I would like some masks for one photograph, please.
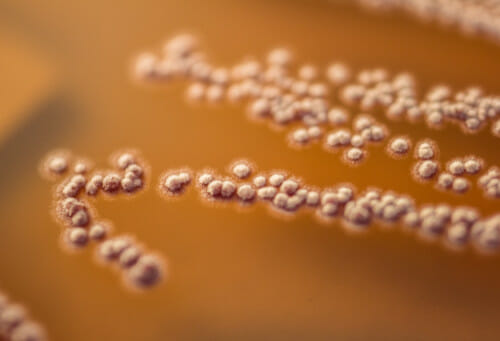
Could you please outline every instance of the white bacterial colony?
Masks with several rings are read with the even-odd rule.
[[[45,331],[37,322],[33,321],[25,307],[21,304],[11,301],[5,293],[0,292],[0,339],[8,341],[45,341],[47,338]]]
[[[492,198],[500,198],[500,169],[497,167],[491,167],[484,175],[479,178],[478,183],[481,188],[486,196]]]

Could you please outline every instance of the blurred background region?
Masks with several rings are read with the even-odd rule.
[[[499,211],[497,202],[485,200],[475,187],[465,198],[438,192],[429,185],[416,184],[410,176],[411,160],[397,161],[387,158],[382,148],[374,148],[362,167],[350,168],[317,146],[299,151],[286,147],[285,132],[277,133],[264,126],[248,121],[241,106],[190,106],[185,103],[182,84],[153,87],[140,86],[129,79],[129,63],[136,54],[148,48],[159,48],[166,38],[186,30],[198,35],[209,58],[217,64],[230,65],[249,55],[261,58],[273,47],[284,45],[295,50],[298,61],[325,66],[332,61],[345,61],[357,69],[383,66],[390,70],[414,72],[423,93],[430,85],[446,82],[456,89],[479,84],[489,93],[500,94],[500,48],[485,39],[465,37],[452,29],[419,22],[397,13],[373,14],[346,2],[321,1],[249,0],[120,1],[0,0],[0,289],[27,306],[34,318],[46,327],[51,340],[444,340],[498,340],[500,333],[500,257],[483,257],[470,250],[454,254],[437,243],[424,243],[397,228],[376,228],[360,236],[347,235],[336,222],[324,227],[307,214],[288,221],[269,215],[262,205],[243,213],[229,208],[213,209],[202,204],[193,189],[179,201],[163,202],[152,188],[131,200],[100,201],[97,206],[100,216],[114,221],[117,232],[128,232],[170,259],[170,279],[153,290],[139,295],[125,290],[116,274],[94,263],[91,249],[70,256],[59,245],[60,227],[50,218],[51,186],[37,175],[37,163],[51,149],[63,147],[94,160],[98,167],[106,167],[109,154],[122,147],[138,148],[152,167],[152,186],[163,170],[187,166],[197,169],[207,166],[222,170],[236,158],[249,158],[262,170],[285,169],[320,187],[350,181],[359,189],[375,186],[413,195],[421,203],[444,202],[477,206],[485,216]],[[421,125],[384,121],[394,133],[410,135],[415,140],[429,136],[440,144],[442,160],[474,153],[484,158],[489,165],[499,164],[498,142],[487,131],[466,137],[454,126],[434,132]]]

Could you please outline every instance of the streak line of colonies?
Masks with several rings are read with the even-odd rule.
[[[373,187],[357,194],[354,185],[345,184],[324,188],[319,188],[305,184],[296,176],[285,171],[257,172],[251,179],[250,174],[255,173],[256,167],[246,160],[242,160],[235,163],[229,175],[223,175],[210,171],[201,171],[197,173],[196,186],[204,200],[210,203],[220,202],[225,203],[234,201],[244,206],[253,205],[259,202],[265,203],[269,208],[283,216],[293,216],[300,210],[311,212],[323,222],[329,223],[338,220],[350,231],[364,231],[377,222],[386,226],[401,224],[407,231],[415,231],[418,236],[428,240],[441,239],[446,246],[455,249],[463,249],[469,244],[482,253],[496,251],[500,245],[500,213],[487,217],[482,217],[476,208],[463,206],[453,207],[445,203],[434,205],[417,205],[411,196],[398,194],[392,191],[382,191]],[[160,179],[158,187],[160,192],[168,196],[184,194],[191,183],[192,170],[168,170]],[[182,174],[189,174],[189,180],[184,181],[178,186],[172,186],[172,179]],[[240,176],[243,168],[245,177]]]
[[[464,34],[484,37],[492,41],[497,44],[500,44],[500,1],[496,0],[477,0],[473,1],[469,0],[356,0],[360,5],[367,9],[379,12],[396,11],[402,11],[411,15],[426,23],[431,22],[436,22],[447,27],[455,27]]]

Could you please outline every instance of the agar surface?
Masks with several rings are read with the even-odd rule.
[[[213,66],[199,49],[197,39],[190,35],[178,35],[167,42],[161,55],[148,52],[140,55],[135,64],[135,74],[141,81],[160,82],[182,79],[192,80],[185,93],[189,100],[215,102],[226,100],[233,102],[248,102],[248,112],[251,118],[268,120],[276,126],[296,125],[288,135],[290,145],[298,147],[320,142],[328,152],[341,151],[341,158],[349,165],[360,165],[368,156],[368,147],[385,146],[388,155],[399,160],[413,153],[416,160],[411,171],[417,181],[434,182],[436,189],[453,191],[458,194],[466,194],[472,185],[471,177],[478,177],[477,184],[488,198],[500,198],[500,172],[493,166],[485,172],[485,161],[474,155],[450,160],[443,165],[439,159],[439,148],[433,140],[425,139],[414,143],[409,136],[394,135],[370,113],[383,110],[389,120],[425,121],[429,128],[439,128],[448,123],[458,124],[465,133],[475,133],[491,122],[491,131],[496,137],[499,124],[500,97],[486,94],[479,88],[472,87],[456,92],[444,84],[431,87],[421,99],[418,95],[415,78],[407,72],[392,75],[383,68],[361,70],[356,73],[345,63],[333,62],[324,69],[312,64],[296,65],[291,50],[277,48],[269,52],[265,64],[255,59],[248,59],[232,67]],[[418,209],[410,197],[370,190],[356,196],[352,185],[320,190],[307,186],[285,172],[262,173],[255,175],[255,166],[243,159],[230,165],[228,176],[222,176],[210,171],[204,171],[196,176],[196,183],[204,198],[213,202],[235,200],[246,206],[264,200],[274,211],[291,214],[306,206],[324,221],[338,216],[346,226],[364,229],[377,219],[385,223],[400,221],[408,227],[417,228],[425,235],[445,235],[452,243],[461,244],[470,239],[478,248],[493,249],[500,243],[500,227],[497,216],[481,219],[474,208],[452,208],[445,204]],[[137,193],[144,188],[148,169],[135,151],[120,151],[111,158],[113,170],[94,170],[92,162],[86,159],[73,157],[69,151],[55,150],[40,163],[42,177],[59,183],[54,194],[56,219],[65,227],[62,240],[68,249],[81,249],[91,242],[100,243],[97,253],[101,259],[116,264],[132,284],[141,287],[152,286],[162,277],[163,261],[150,253],[131,236],[123,235],[111,237],[111,223],[96,219],[96,213],[88,200],[101,194],[108,197]],[[164,172],[158,186],[160,193],[167,197],[181,196],[191,184],[194,173],[188,168]],[[353,117],[350,112],[356,110],[364,112]]]

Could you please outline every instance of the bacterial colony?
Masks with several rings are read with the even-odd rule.
[[[412,140],[411,136],[392,134],[383,123],[384,119],[426,124],[429,129],[439,129],[446,125],[454,125],[466,136],[486,129],[496,138],[500,137],[500,96],[489,94],[477,86],[454,91],[448,86],[439,84],[427,90],[422,96],[418,94],[415,76],[407,72],[392,74],[381,68],[354,71],[347,63],[334,61],[324,69],[312,64],[297,65],[290,50],[278,47],[270,51],[264,59],[246,58],[234,66],[212,66],[193,35],[183,34],[171,38],[159,52],[144,52],[135,59],[134,75],[139,81],[154,84],[188,81],[185,93],[187,101],[202,103],[241,102],[250,121],[266,121],[280,127],[291,126],[285,142],[292,149],[318,143],[349,165],[362,167],[370,148],[383,148],[389,158],[415,160],[409,173],[416,181],[434,184],[434,190],[450,191],[463,197],[474,186],[481,190],[486,200],[498,200],[500,196],[500,167],[488,164],[478,155],[467,155],[442,161],[438,144],[431,139]],[[372,188],[358,189],[355,184],[341,183],[319,188],[301,181],[300,174],[292,174],[286,170],[261,170],[250,160],[244,158],[228,165],[225,173],[204,169],[167,169],[156,181],[150,180],[150,167],[137,150],[121,150],[112,155],[108,168],[98,168],[90,161],[65,150],[54,150],[40,162],[40,172],[43,178],[54,183],[52,214],[62,228],[61,241],[68,250],[93,248],[98,262],[117,270],[127,287],[142,291],[154,287],[168,276],[166,256],[150,249],[134,236],[120,231],[107,219],[99,216],[94,203],[102,197],[131,197],[144,190],[152,183],[163,198],[181,198],[188,190],[195,189],[203,200],[225,206],[232,202],[239,206],[265,205],[274,213],[284,216],[307,212],[325,224],[339,222],[350,231],[364,231],[377,224],[399,225],[425,239],[438,239],[451,248],[458,250],[470,246],[482,253],[492,253],[500,247],[500,213],[484,217],[477,207],[419,203],[410,195]],[[498,20],[489,20],[486,15],[499,16],[500,7],[495,0],[491,2],[492,13],[486,14],[464,1],[358,1],[378,10],[403,9],[420,17],[459,26],[463,31],[481,34],[499,40]],[[10,301],[0,293],[0,335],[8,340],[44,340],[44,330],[30,319],[23,306]],[[440,8],[442,2],[447,10],[433,12],[428,8]],[[457,15],[458,10],[466,10],[466,15]]]

